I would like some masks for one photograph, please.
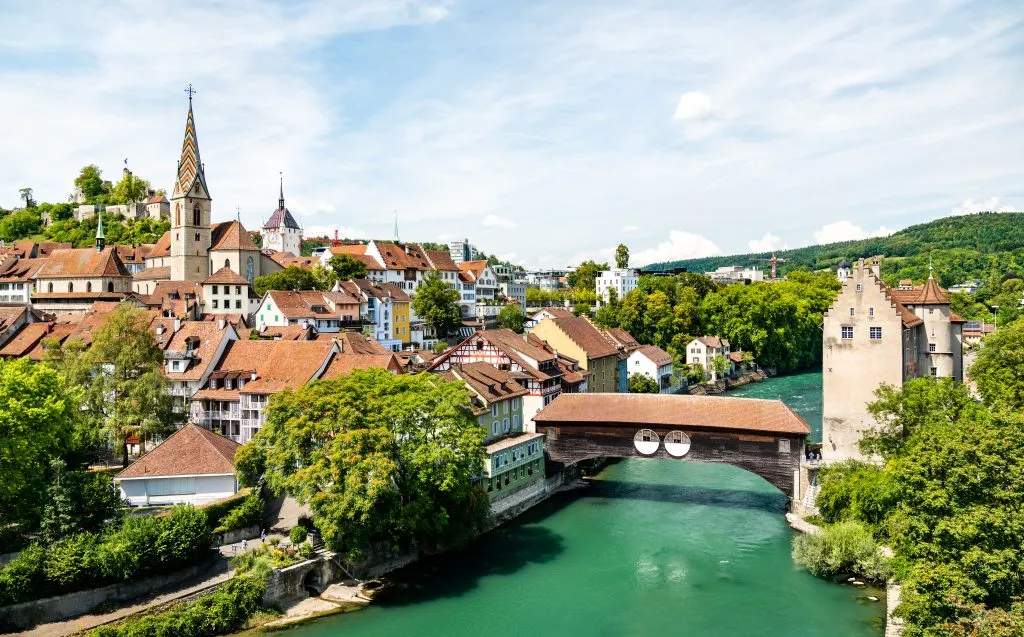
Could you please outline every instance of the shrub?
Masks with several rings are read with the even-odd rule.
[[[313,558],[316,554],[315,550],[310,542],[303,542],[298,549],[298,554],[303,558],[308,560]]]
[[[882,581],[889,575],[888,559],[884,557],[869,532],[862,524],[852,521],[847,521],[823,528],[820,534],[804,534],[795,538],[793,545],[793,558],[813,574],[820,577],[830,577],[852,573],[873,581]]]
[[[290,531],[289,538],[293,545],[299,545],[306,541],[308,533],[304,527],[300,526],[295,526]]]
[[[248,527],[262,524],[264,511],[264,503],[259,490],[253,490],[241,503],[226,514],[215,530],[216,533]]]
[[[206,513],[210,526],[215,529],[219,526],[224,518],[234,509],[243,503],[250,492],[249,490],[243,490],[230,497],[202,506],[202,510]]]
[[[135,517],[124,520],[117,528],[102,534],[80,533],[46,545],[34,544],[25,549],[17,558],[0,571],[0,606],[103,585],[108,583],[126,581],[153,573],[177,569],[199,561],[207,554],[211,541],[205,513],[188,505],[173,508],[170,515],[163,517]]]
[[[243,628],[248,620],[260,609],[260,603],[265,587],[265,577],[255,572],[235,577],[214,592],[191,602],[175,606],[163,612],[132,618],[115,625],[99,627],[88,633],[89,637],[208,637],[235,632]]]
[[[830,465],[821,470],[821,489],[816,501],[822,519],[829,523],[851,520],[863,522],[872,529],[879,529],[887,515],[891,510],[895,500],[895,491],[893,481],[883,468],[873,464],[852,460]]]

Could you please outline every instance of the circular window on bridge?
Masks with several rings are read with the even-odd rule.
[[[637,432],[634,437],[634,445],[637,451],[644,455],[650,455],[655,453],[658,449],[660,445],[660,438],[653,430],[647,429],[642,429]]]
[[[680,458],[686,455],[690,449],[691,445],[690,438],[684,432],[678,431],[672,431],[665,435],[664,445],[667,452],[674,457]]]

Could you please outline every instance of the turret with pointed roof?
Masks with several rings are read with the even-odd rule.
[[[263,248],[284,253],[289,253],[296,257],[301,255],[301,247],[302,233],[301,228],[285,205],[283,190],[283,176],[281,176],[278,206],[261,229],[261,236],[263,240]]]

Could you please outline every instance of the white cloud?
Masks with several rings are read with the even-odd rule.
[[[492,214],[489,214],[482,219],[481,224],[483,227],[490,228],[505,228],[510,229],[516,226],[515,222],[507,218]]]
[[[748,241],[748,249],[752,252],[770,252],[781,248],[780,237],[774,235],[767,231],[762,238]]]
[[[669,239],[652,248],[643,250],[631,255],[630,262],[638,267],[657,262],[694,258],[717,255],[722,253],[718,246],[706,237],[688,232],[673,229],[669,234]]]
[[[640,229],[638,228],[640,227],[633,225],[628,225],[621,228],[621,232],[634,232]]]
[[[679,99],[674,115],[674,119],[681,120],[703,119],[709,116],[712,112],[712,102],[710,97],[702,92],[694,91],[690,91],[682,95]]]
[[[1001,202],[999,197],[991,197],[989,200],[976,202],[972,199],[968,199],[962,204],[951,209],[952,215],[961,215],[972,214],[982,212],[1018,212],[1017,208],[1010,204],[1005,204]]]
[[[894,231],[882,225],[873,232],[867,232],[857,225],[847,220],[843,220],[826,224],[813,233],[815,244],[825,244],[862,239],[870,237],[878,237],[891,235]]]

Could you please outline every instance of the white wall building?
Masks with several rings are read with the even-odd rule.
[[[290,254],[297,257],[301,255],[302,230],[290,212],[285,206],[283,191],[283,180],[282,178],[278,207],[261,229],[262,248]]]
[[[706,272],[705,275],[716,282],[725,284],[734,283],[755,282],[764,281],[764,272],[758,268],[754,267],[732,266],[723,266],[712,272]]]
[[[609,302],[610,291],[614,290],[616,294],[616,298],[620,300],[629,292],[637,287],[638,278],[636,270],[625,268],[627,269],[614,269],[601,272],[595,283],[597,296],[605,302]]]
[[[449,255],[454,262],[459,265],[466,261],[474,261],[477,257],[477,252],[476,247],[469,243],[468,238],[460,241],[458,240],[449,242]]]
[[[628,375],[641,374],[655,380],[658,384],[660,393],[673,393],[678,389],[673,383],[673,363],[671,355],[655,345],[643,345],[629,352],[627,363]]]
[[[184,504],[201,505],[233,495],[239,490],[234,471],[234,455],[240,444],[190,423],[171,435],[150,452],[114,477],[124,498],[133,506]]]

